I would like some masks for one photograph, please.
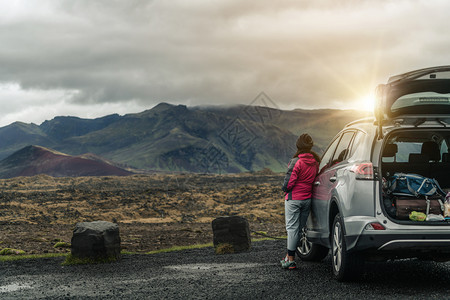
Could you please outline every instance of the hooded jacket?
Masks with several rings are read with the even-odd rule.
[[[286,194],[285,196],[285,200],[305,200],[311,198],[312,192],[313,183],[317,174],[318,170],[318,162],[314,158],[314,156],[310,153],[303,153],[294,158],[290,161],[288,166],[288,170],[285,177],[282,189]]]

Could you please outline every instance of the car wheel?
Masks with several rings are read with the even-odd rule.
[[[307,238],[306,230],[305,227],[302,231],[300,239],[299,244],[296,251],[301,260],[306,261],[320,261],[324,259],[328,254],[329,250],[328,248],[321,245],[315,244],[310,242]]]
[[[358,253],[348,253],[344,236],[344,226],[342,219],[338,213],[335,218],[333,223],[332,236],[332,264],[333,274],[335,278],[339,281],[348,281],[357,279],[362,273],[364,268],[364,261]]]

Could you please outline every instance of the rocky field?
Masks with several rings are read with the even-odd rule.
[[[135,252],[143,252],[180,245],[198,244],[212,242],[211,221],[216,217],[230,215],[239,215],[245,217],[250,223],[250,228],[254,237],[259,237],[263,234],[274,236],[285,235],[283,195],[280,188],[284,175],[267,172],[235,174],[233,175],[191,174],[149,175],[137,175],[122,177],[93,177],[57,178],[44,175],[0,180],[0,248],[13,248],[23,250],[27,253],[42,253],[68,251],[68,248],[53,248],[57,242],[70,242],[74,225],[78,222],[103,220],[119,223],[123,250]]]

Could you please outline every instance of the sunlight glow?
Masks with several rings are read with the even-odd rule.
[[[375,96],[372,94],[368,94],[364,96],[363,96],[354,102],[354,105],[355,109],[373,112],[375,107]]]

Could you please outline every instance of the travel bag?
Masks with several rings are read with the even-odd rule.
[[[404,197],[398,196],[400,197],[395,197],[394,201],[396,209],[396,218],[401,220],[405,220],[409,219],[409,214],[413,211],[425,213],[426,215],[430,214],[441,215],[443,214],[443,202],[439,199],[429,199],[430,205],[428,213],[427,210],[427,199],[423,198],[418,199],[411,197]]]
[[[417,174],[407,173],[396,173],[389,179],[389,185],[387,193],[397,196],[413,196],[417,198],[422,197],[440,197],[444,198],[446,194],[440,187],[438,182],[434,179],[425,177]]]

